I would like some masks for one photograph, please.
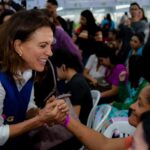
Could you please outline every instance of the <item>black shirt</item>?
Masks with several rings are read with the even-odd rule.
[[[68,91],[71,95],[70,99],[72,103],[72,105],[80,105],[81,107],[79,118],[82,123],[85,124],[87,123],[87,119],[90,111],[92,107],[92,99],[89,86],[84,78],[81,74],[75,74],[72,78],[66,85],[66,91],[64,92],[68,93]]]

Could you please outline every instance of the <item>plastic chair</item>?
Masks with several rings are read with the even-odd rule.
[[[95,115],[96,107],[100,99],[100,92],[97,90],[91,90],[91,94],[93,101],[93,106],[88,117],[87,124],[88,127],[91,128],[92,128],[92,126],[93,120]]]
[[[133,134],[136,128],[132,126],[127,122],[129,121],[117,121],[113,123],[104,131],[103,135],[104,134],[106,137],[111,138],[112,138],[115,132],[117,131],[118,133],[118,137],[122,138],[120,137],[126,137],[130,135],[134,135]]]
[[[101,95],[99,91],[97,90],[91,90],[91,94],[93,102],[93,107],[98,104],[98,103],[100,99],[100,95]]]
[[[97,106],[100,99],[100,92],[97,90],[91,90],[91,93],[93,101],[93,108],[92,108],[87,121],[87,127],[91,128],[97,131],[100,131],[101,128],[103,123],[109,114],[111,110],[111,106],[107,105],[104,106],[107,106],[102,108],[104,109],[100,109],[100,110],[96,112]],[[87,149],[83,146],[78,150],[85,150]],[[95,120],[96,118],[98,123],[95,124]],[[97,117],[94,116],[96,115]]]
[[[96,107],[100,99],[100,92],[97,90],[91,90],[91,94],[93,102],[93,106],[88,117],[87,123],[87,127],[92,128],[93,120],[93,119],[95,115]],[[85,150],[87,149],[83,146],[78,150]]]
[[[94,116],[95,116],[93,122],[92,128],[97,131],[100,132],[104,122],[107,118],[111,111],[112,106],[111,108],[111,106],[107,104],[103,104],[101,108],[99,109],[97,109],[99,110],[94,112],[96,112]]]
[[[93,99],[93,108],[92,108],[87,121],[87,125],[88,127],[93,129],[97,131],[101,131],[100,130],[102,127],[102,125],[105,120],[108,116],[111,110],[111,106],[109,105],[103,105],[103,108],[98,110],[99,111],[96,111],[98,102],[99,102],[100,98],[100,92],[97,90],[91,90],[91,94]]]

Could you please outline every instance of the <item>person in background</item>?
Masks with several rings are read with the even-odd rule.
[[[108,37],[108,32],[114,29],[115,29],[115,25],[113,20],[112,19],[110,14],[109,13],[107,14],[106,15],[103,20],[102,19],[101,26],[100,24],[103,33],[104,41],[106,41],[107,43]]]
[[[2,2],[0,2],[0,16],[1,14],[4,10],[4,7]]]
[[[90,55],[94,53],[94,48],[95,42],[101,42],[103,41],[103,37],[102,32],[96,23],[95,19],[92,12],[91,11],[87,9],[88,10],[83,10],[80,15],[80,24],[79,28],[76,29],[74,34],[73,37],[74,42],[76,43],[81,50],[82,51],[83,63],[84,64],[86,64],[87,60],[88,59]]]
[[[69,19],[68,17],[67,22],[67,24],[68,32],[70,36],[71,37],[72,37],[74,24],[74,21]]]
[[[11,6],[15,11],[19,11],[24,9],[24,7],[20,5],[21,4],[14,2],[16,1],[10,0],[3,0],[4,9],[11,9]]]
[[[149,129],[150,121],[150,111],[147,111],[149,112],[144,112],[146,113],[142,114],[140,124],[138,125],[136,130],[133,136],[132,143],[131,147],[126,150],[149,150],[150,148],[150,133]]]
[[[67,126],[68,130],[69,130],[85,145],[88,150],[125,150],[131,147],[132,141],[132,137],[130,136],[126,138],[117,138],[111,139],[106,137],[100,133],[88,128],[79,122],[70,117],[69,122]],[[150,111],[150,85],[148,85],[141,91],[137,100],[134,104],[131,105],[131,114],[128,119],[129,123],[134,126],[137,127],[140,122],[141,115],[145,112]]]
[[[102,88],[100,87],[99,89],[101,93],[101,99],[99,103],[101,104],[104,103],[111,103],[115,98],[116,100],[118,95],[119,79],[119,74],[123,71],[127,72],[126,68],[123,64],[119,64],[119,63],[115,54],[115,51],[107,46],[108,45],[104,44],[103,45],[99,51],[98,57],[101,65],[104,65],[102,66],[106,67],[105,78],[105,80],[107,84],[107,86]],[[126,76],[126,80],[127,82],[127,78]]]
[[[9,19],[10,19],[10,18],[15,12],[13,10],[7,9],[6,11],[6,8],[0,16],[0,24],[4,23],[5,22]]]
[[[144,9],[142,8],[140,8],[139,13],[139,17],[141,21],[145,24],[145,28],[144,33],[145,34],[144,43],[146,43],[148,39],[149,35],[149,25],[147,17],[145,15]]]
[[[127,83],[125,82],[126,78],[127,72],[122,72],[119,76],[120,83],[119,84],[119,101],[113,103],[113,106],[119,109],[126,109],[128,110],[131,104],[133,104],[136,100],[141,90],[148,84],[149,78],[147,78],[147,72],[149,72],[144,70],[144,67],[148,66],[144,64],[145,61],[143,57],[138,55],[134,55],[130,57],[129,62],[128,79],[129,79]]]
[[[58,4],[57,0],[47,0],[47,6],[46,6],[48,10],[58,21],[64,30],[65,31],[68,33],[67,23],[65,19],[60,16],[57,15],[57,12]]]
[[[108,33],[108,40],[107,44],[108,46],[116,51],[119,46],[119,40],[118,42],[119,35],[119,31],[114,29],[112,31],[111,29]]]
[[[55,26],[55,30],[54,34],[55,42],[53,44],[52,50],[55,51],[57,49],[66,49],[72,53],[78,56],[81,61],[82,59],[81,54],[78,48],[73,42],[71,38],[66,33],[62,28],[60,24],[53,14],[53,12],[52,14],[49,10],[48,12],[48,9],[42,9],[42,11],[50,20]]]
[[[129,18],[128,13],[129,12],[124,12],[124,13],[120,20],[119,26],[122,25],[128,25]]]
[[[144,21],[148,22],[148,20],[146,16],[145,15],[144,9],[142,8],[140,8],[139,14],[139,18],[142,20],[146,20]]]
[[[139,4],[135,2],[134,2],[130,4],[130,9],[131,19],[130,17],[131,23],[131,28],[133,32],[133,34],[139,32],[139,33],[143,33],[145,34],[144,43],[146,43],[148,38],[149,32],[147,32],[148,28],[147,27],[147,22],[146,22],[141,19],[141,15],[140,14],[141,8]]]
[[[144,42],[144,34],[142,33],[135,33],[131,38],[130,43],[131,49],[128,54],[128,56],[126,60],[126,63],[125,63],[128,67],[128,62],[129,58],[133,55],[140,55],[141,56],[143,52]]]
[[[103,125],[101,130],[102,132],[112,123],[111,119],[112,120],[117,117],[121,118],[121,117],[125,118],[128,117],[129,109],[131,105],[132,104],[136,101],[139,95],[139,94],[144,87],[148,85],[149,78],[146,77],[148,71],[144,71],[144,61],[142,56],[134,55],[130,57],[129,64],[129,71],[128,73],[129,79],[127,83],[126,80],[127,73],[128,72],[124,71],[119,74],[119,78],[118,95],[118,99],[114,99],[114,101],[110,104],[109,104],[111,107],[111,111],[106,119],[104,124]],[[99,105],[97,108],[97,112],[95,115],[96,119],[98,117],[99,113],[103,111],[105,108],[105,106],[106,104],[102,105]],[[94,119],[96,120],[95,122],[96,124],[99,120]]]
[[[21,4],[25,9],[27,5],[27,1],[25,0],[21,0]]]
[[[69,51],[65,49],[56,49],[53,54],[52,59],[52,63],[53,63],[57,73],[57,79],[65,81],[65,85],[63,87],[64,91],[63,94],[66,93],[64,94],[68,93],[71,94],[70,99],[71,102],[74,110],[75,110],[75,112],[79,118],[80,121],[84,124],[86,124],[89,113],[92,107],[92,99],[89,86],[88,85],[86,81],[83,77],[82,74],[78,73],[82,70],[82,65],[78,57]],[[81,144],[76,137],[73,136],[73,137],[56,146],[51,149],[54,150],[63,150],[61,149],[68,150],[78,150],[81,146]]]
[[[37,10],[32,10],[28,11],[21,11],[15,14],[7,21],[0,26],[0,91],[0,149],[5,150],[12,150],[10,149],[21,150],[28,149],[32,147],[32,143],[29,143],[26,133],[31,130],[45,125],[50,125],[53,123],[63,123],[65,119],[68,112],[68,108],[66,103],[62,100],[58,101],[57,102],[55,97],[47,99],[46,105],[42,109],[38,109],[34,102],[34,90],[33,86],[34,78],[34,71],[40,72],[44,71],[46,62],[47,62],[49,57],[52,55],[51,46],[53,39],[53,33],[54,27],[45,15]]]
[[[53,54],[52,59],[54,66],[56,67],[57,75],[58,80],[64,80],[65,82],[66,83],[64,89],[65,87],[64,93],[70,93],[71,95],[70,99],[73,106],[77,115],[78,115],[80,120],[84,125],[85,123],[86,125],[88,116],[92,107],[92,98],[90,93],[90,89],[86,81],[82,75],[82,74],[79,73],[82,68],[82,65],[79,60],[76,56],[72,54],[68,51],[64,49],[57,49],[59,50],[55,50]]]
[[[96,43],[94,47],[95,54],[92,54],[89,58],[85,66],[83,71],[83,75],[87,80],[89,83],[92,89],[93,88],[97,88],[100,84],[100,83],[104,78],[106,70],[106,68],[105,67],[101,65],[98,55],[101,50],[102,43],[98,42],[100,43]]]
[[[136,3],[131,3],[130,6],[129,10],[131,15],[131,17],[130,20],[131,18],[131,23],[138,21],[139,21],[139,13],[140,5],[139,4],[135,2]]]
[[[117,46],[116,51],[116,55],[120,63],[125,64],[125,62],[128,56],[128,54],[131,48],[130,44],[130,40],[132,36],[133,35],[131,30],[130,27],[122,25],[120,25],[119,28],[118,35],[116,40]]]

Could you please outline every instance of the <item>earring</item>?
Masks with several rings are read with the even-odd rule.
[[[18,54],[19,54],[20,58],[22,55],[22,50],[20,50]]]

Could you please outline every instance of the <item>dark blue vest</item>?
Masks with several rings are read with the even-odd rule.
[[[4,100],[3,113],[4,119],[5,117],[4,124],[13,124],[21,122],[25,120],[26,113],[30,98],[33,84],[33,80],[31,79],[27,82],[21,90],[22,91],[18,91],[18,89],[14,80],[11,76],[5,73],[0,72],[0,81],[2,85],[6,92],[5,98]],[[2,150],[7,144],[6,142],[6,145],[1,147],[0,146],[0,150]]]
[[[26,113],[30,98],[32,89],[33,81],[30,79],[24,86],[21,90],[22,91],[18,91],[15,81],[10,76],[5,73],[0,73],[0,79],[1,83],[5,90],[6,91],[6,95],[4,101],[3,114],[6,118],[5,120],[5,124],[12,124],[20,122],[24,120],[25,118]],[[12,120],[11,118],[12,116]]]

